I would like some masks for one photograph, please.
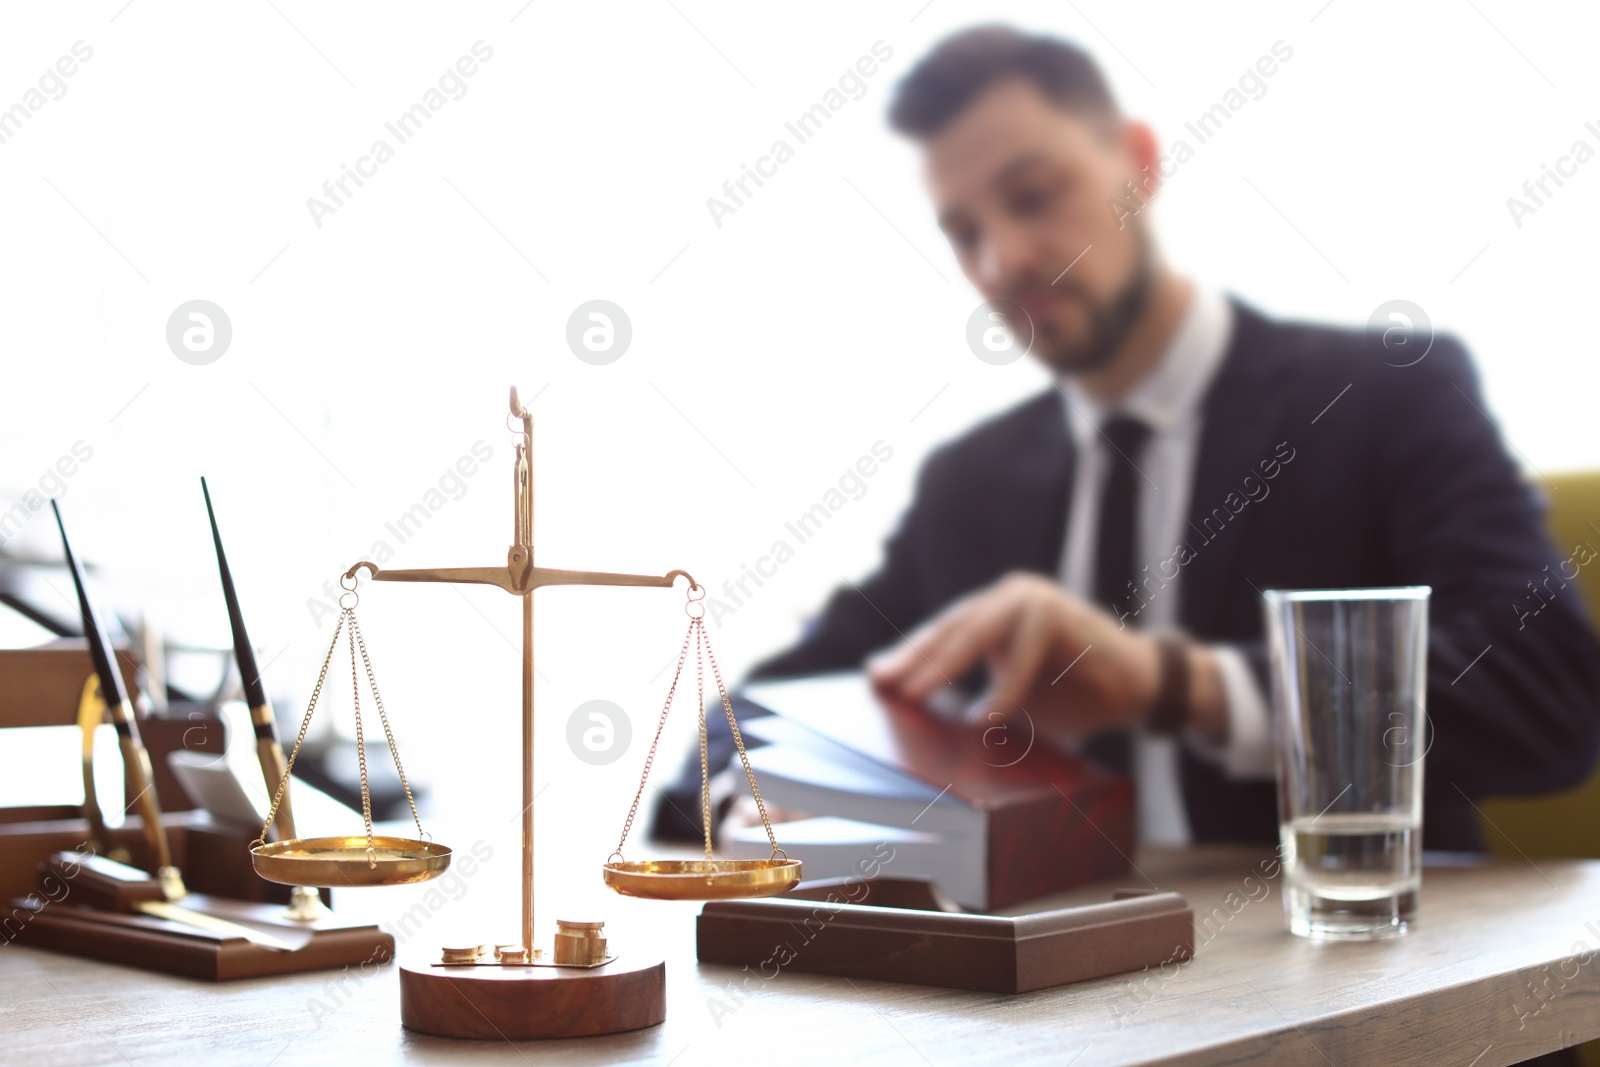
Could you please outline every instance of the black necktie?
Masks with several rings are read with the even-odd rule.
[[[1135,625],[1133,611],[1142,602],[1133,596],[1137,586],[1136,566],[1136,519],[1139,484],[1144,479],[1136,464],[1151,433],[1149,426],[1133,417],[1123,415],[1111,418],[1101,428],[1099,446],[1105,458],[1106,473],[1099,509],[1093,600],[1116,616],[1124,616],[1129,626]],[[1122,775],[1131,775],[1131,744],[1128,730],[1115,730],[1095,736],[1083,747],[1086,754],[1108,768]]]
[[[1135,603],[1128,584],[1135,580],[1136,518],[1139,482],[1143,480],[1137,463],[1150,434],[1149,426],[1130,416],[1116,416],[1102,425],[1099,445],[1105,458],[1106,475],[1101,494],[1096,550],[1094,601],[1116,615],[1134,610]]]

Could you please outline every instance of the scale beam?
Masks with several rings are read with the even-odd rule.
[[[516,588],[514,577],[505,566],[495,567],[442,568],[373,570],[372,576],[375,580],[401,582],[493,585],[513,593],[522,592]]]
[[[645,587],[671,587],[678,575],[689,579],[691,591],[699,587],[691,575],[682,570],[673,570],[662,576],[641,575],[534,567],[531,586],[535,588],[551,585],[577,585]]]
[[[516,595],[523,595],[543,586],[566,585],[643,587],[671,587],[679,575],[688,579],[692,590],[700,587],[688,572],[675,569],[661,576],[537,567],[516,569],[515,565],[499,567],[381,569],[367,561],[360,561],[346,572],[346,577],[354,577],[359,569],[368,568],[374,580],[402,582],[493,585]],[[513,546],[512,553],[517,555],[518,549]]]

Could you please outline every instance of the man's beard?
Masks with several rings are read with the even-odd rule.
[[[1092,294],[1079,286],[1066,284],[1067,294],[1081,302],[1091,318],[1088,335],[1080,344],[1051,336],[1052,331],[1035,326],[1036,336],[1033,352],[1056,372],[1078,374],[1099,370],[1110,364],[1145,310],[1154,286],[1155,274],[1154,259],[1147,238],[1141,233],[1137,237],[1136,260],[1132,276],[1120,291],[1106,301],[1097,301]]]

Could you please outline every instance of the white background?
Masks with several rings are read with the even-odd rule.
[[[917,156],[882,121],[892,85],[937,37],[996,14],[995,5],[948,1],[772,7],[684,0],[613,4],[185,4],[116,1],[9,9],[0,38],[0,107],[12,106],[80,39],[94,55],[0,150],[0,309],[0,507],[8,507],[80,439],[94,450],[61,495],[78,547],[187,643],[227,643],[197,477],[208,475],[250,624],[276,697],[303,703],[333,627],[307,609],[323,585],[384,537],[398,566],[497,564],[510,538],[508,384],[536,397],[538,556],[544,565],[659,573],[683,567],[717,589],[785,536],[797,555],[713,632],[728,679],[792,639],[832,585],[870,569],[930,448],[1045,384],[1030,361],[994,368],[971,355],[962,331],[979,298],[960,275],[922,195]],[[1505,202],[1581,137],[1599,150],[1594,10],[1572,3],[1531,8],[1500,1],[1133,4],[1009,4],[1006,19],[1073,38],[1099,57],[1130,115],[1148,118],[1169,145],[1280,40],[1294,54],[1172,180],[1153,210],[1166,251],[1181,268],[1275,313],[1359,326],[1381,301],[1405,297],[1467,342],[1483,370],[1492,411],[1523,461],[1544,472],[1600,465],[1591,417],[1596,376],[1592,305],[1600,160],[1589,163],[1519,229]],[[517,603],[497,590],[381,586],[364,592],[361,613],[410,770],[433,783],[438,818],[506,834],[516,813]],[[564,589],[538,597],[541,826],[603,857],[631,793],[684,624],[679,592]],[[880,40],[894,57],[734,215],[715,225],[705,201],[761,154]],[[620,762],[596,770],[566,750],[566,716],[593,697],[627,709],[635,738]],[[180,363],[164,340],[171,311],[196,297],[217,302],[232,320],[232,347],[209,367]],[[564,343],[568,314],[594,297],[627,309],[633,346],[609,367],[581,363]],[[880,439],[895,454],[815,540],[800,546],[783,530]],[[384,530],[481,439],[495,456],[403,546]],[[384,131],[481,39],[494,54],[406,145]],[[318,228],[305,203],[381,137],[396,156]],[[4,550],[25,558],[60,558],[51,519],[41,511]],[[658,773],[675,771],[693,713],[684,701]]]

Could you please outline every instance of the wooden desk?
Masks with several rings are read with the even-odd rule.
[[[671,1064],[778,1062],[784,1064],[1134,1064],[1433,1064],[1492,1067],[1600,1036],[1600,955],[1584,957],[1600,947],[1600,862],[1491,862],[1470,866],[1430,866],[1425,874],[1421,920],[1410,938],[1376,944],[1315,944],[1284,933],[1276,879],[1261,878],[1263,854],[1234,848],[1142,853],[1127,884],[1150,883],[1186,893],[1196,913],[1198,958],[1180,967],[1086,983],[1012,998],[782,973],[773,978],[694,962],[692,905],[641,903],[668,959],[668,1019],[660,1028],[615,1037],[553,1043],[452,1042],[410,1033],[399,1027],[396,972],[309,975],[217,985],[174,979],[8,945],[0,949],[0,1062],[24,1064],[271,1064],[348,1063]],[[432,947],[426,929],[406,949]],[[1062,901],[1101,898],[1103,893],[1077,892]]]

